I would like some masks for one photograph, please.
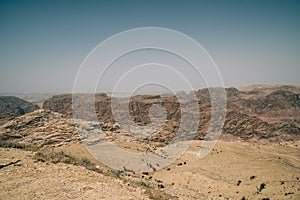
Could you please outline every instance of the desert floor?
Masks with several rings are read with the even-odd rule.
[[[277,199],[300,199],[300,142],[286,142],[279,144],[266,144],[219,141],[209,155],[202,159],[197,158],[197,154],[201,145],[201,141],[193,141],[191,146],[180,159],[168,166],[155,172],[151,172],[147,175],[141,174],[124,173],[117,177],[106,175],[108,174],[94,172],[83,167],[70,164],[60,163],[39,162],[34,159],[34,152],[8,148],[0,148],[0,165],[21,160],[15,164],[0,168],[0,199],[127,199],[144,199],[155,198],[167,199],[169,195],[176,199]],[[109,170],[95,160],[82,145],[70,145],[55,149],[77,157],[85,157],[96,163],[98,168]],[[149,190],[166,194],[159,197],[149,195]]]

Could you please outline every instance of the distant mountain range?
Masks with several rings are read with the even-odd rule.
[[[294,86],[260,86],[237,89],[235,88],[226,88],[227,105],[225,122],[222,130],[224,136],[228,135],[241,140],[252,141],[263,140],[276,142],[300,139],[300,87]],[[0,134],[2,140],[13,140],[17,138],[21,141],[29,135],[39,130],[44,126],[49,127],[44,130],[45,134],[48,132],[55,133],[64,135],[63,139],[65,140],[68,134],[74,138],[74,129],[66,127],[71,126],[76,126],[69,120],[72,116],[72,94],[63,94],[53,96],[45,101],[42,106],[45,111],[34,111],[40,108],[37,105],[15,97],[6,96],[0,97],[0,123],[2,124]],[[142,127],[152,123],[149,114],[152,105],[157,104],[161,105],[166,111],[166,119],[163,128],[157,133],[146,138],[144,140],[167,144],[176,134],[180,126],[181,113],[180,104],[176,96],[168,95],[140,95],[127,98],[119,98],[119,104],[114,109],[122,119],[123,114],[118,112],[118,108],[129,108],[130,118],[137,125]],[[189,100],[184,103],[190,114],[200,113],[200,122],[191,118],[190,123],[198,130],[193,139],[203,139],[207,133],[211,118],[211,105],[209,92],[208,88],[195,91],[198,100],[196,108]],[[103,131],[117,132],[121,132],[119,123],[114,119],[111,108],[111,101],[115,99],[103,93],[95,95],[95,108],[99,124]],[[83,120],[88,120],[91,114],[82,109]],[[85,95],[81,95],[79,99],[80,103],[85,103]],[[62,128],[55,128],[55,121],[60,123]],[[181,92],[179,95],[190,95]],[[35,123],[29,123],[32,119]],[[17,117],[21,115],[26,115],[23,117]]]

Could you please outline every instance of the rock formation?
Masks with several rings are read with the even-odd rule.
[[[1,96],[0,99],[0,125],[1,125],[10,120],[18,116],[23,115],[26,113],[29,113],[33,111],[38,109],[39,107],[36,105],[19,98],[12,96]]]
[[[289,140],[299,137],[300,133],[300,109],[299,88],[290,86],[271,87],[248,90],[239,90],[235,88],[226,88],[227,104],[227,113],[225,123],[223,129],[223,133],[239,137],[246,140],[252,138],[278,139]],[[137,126],[146,126],[152,122],[149,116],[149,110],[152,105],[161,105],[166,112],[166,119],[163,128],[156,134],[147,139],[157,141],[169,141],[176,133],[180,125],[181,110],[179,102],[176,96],[166,95],[167,96],[153,95],[138,95],[127,99],[119,100],[118,106],[129,107],[130,118]],[[195,139],[202,139],[207,132],[211,117],[211,108],[210,95],[208,89],[195,90],[198,100],[198,108],[188,105],[192,102],[184,102],[190,113],[200,113],[200,123],[192,125],[199,127]],[[108,130],[113,131],[111,125],[117,126],[111,110],[111,98],[103,94],[95,94],[95,108],[100,125],[104,131]],[[68,94],[55,96],[47,100],[44,104],[43,109],[50,110],[61,113],[67,116],[72,116],[72,96]],[[189,122],[195,123],[192,118]],[[214,89],[209,91],[214,92]],[[118,108],[113,109],[118,111]],[[122,114],[117,115],[122,117]]]

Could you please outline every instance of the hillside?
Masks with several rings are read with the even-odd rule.
[[[240,138],[244,140],[267,139],[271,141],[292,140],[300,138],[300,91],[297,87],[291,86],[278,86],[248,90],[239,90],[235,88],[226,88],[227,104],[227,111],[226,118],[223,130],[223,134],[229,134]],[[121,123],[124,115],[124,121],[128,120],[124,113],[118,113],[118,110],[127,106],[127,102],[129,102],[129,108],[130,118],[139,126],[145,126],[150,124],[149,111],[152,105],[161,105],[166,112],[166,121],[164,126],[157,134],[148,138],[148,140],[155,141],[168,141],[174,136],[180,125],[181,113],[180,104],[176,96],[144,95],[133,96],[129,99],[118,99],[119,105],[113,109],[122,118],[118,118]],[[208,89],[203,89],[195,91],[198,99],[198,109],[192,101],[187,101],[184,103],[190,115],[200,113],[200,123],[191,125],[198,129],[195,139],[202,139],[207,132],[211,116],[211,109],[209,91]],[[108,129],[106,124],[112,125],[116,123],[111,110],[111,101],[114,100],[104,94],[97,94],[95,100],[95,109],[97,114],[98,120],[104,131]],[[72,117],[72,96],[69,94],[53,96],[44,103],[43,108],[49,110],[61,113],[69,117]],[[82,113],[83,118],[88,119],[89,117]],[[82,97],[82,103],[84,103],[84,97]],[[191,119],[191,123],[195,121]]]
[[[26,114],[38,109],[39,107],[36,105],[32,103],[26,101],[22,99],[12,96],[0,96],[0,125],[18,116]]]
[[[106,175],[89,170],[82,166],[77,166],[63,163],[37,162],[35,157],[35,153],[28,151],[24,151],[17,149],[6,149],[0,148],[0,164],[6,164],[11,162],[20,161],[16,164],[5,167],[0,170],[0,183],[1,187],[0,192],[0,199],[82,199],[121,199],[125,200],[130,199],[141,199],[145,200],[149,198],[141,188],[129,184],[115,177]]]
[[[183,114],[177,97],[169,95],[141,95],[118,99],[119,104],[114,104],[114,114],[126,121],[128,116],[123,114],[123,109],[129,108],[129,117],[134,123],[129,126],[132,130],[122,129],[122,125],[113,118],[111,107],[114,99],[104,94],[97,94],[95,106],[98,122],[89,120],[94,118],[88,111],[82,109],[82,119],[72,119],[72,95],[66,94],[53,96],[44,102],[43,109],[34,110],[36,106],[26,103],[26,107],[23,100],[15,101],[19,98],[11,98],[14,103],[2,103],[2,108],[12,112],[13,108],[5,105],[22,105],[27,112],[10,115],[0,127],[0,163],[1,183],[0,196],[4,198],[15,199],[62,199],[66,198],[81,199],[295,199],[299,199],[300,193],[299,119],[299,92],[294,88],[287,86],[242,90],[226,88],[227,104],[227,111],[221,139],[205,158],[200,159],[196,156],[201,150],[202,140],[207,131],[211,116],[211,108],[208,89],[195,90],[198,99],[196,105],[188,98],[183,104],[187,109],[184,114],[191,117],[189,121],[197,130],[196,137],[192,138],[187,134],[182,140],[193,140],[191,145],[180,158],[162,169],[138,173],[124,166],[122,170],[115,170],[101,163],[87,150],[86,145],[91,146],[102,142],[105,138],[127,152],[138,153],[147,153],[166,145],[174,138],[180,125],[180,119]],[[200,113],[200,123],[195,123],[192,116]],[[79,95],[79,103],[85,103],[85,95]],[[161,118],[164,123],[160,128]],[[10,112],[3,112],[4,116]],[[182,93],[180,95],[190,95]]]

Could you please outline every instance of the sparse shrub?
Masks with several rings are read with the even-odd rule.
[[[70,164],[74,164],[78,165],[78,161],[73,157],[66,154],[62,151],[58,152],[59,153],[54,152],[50,153],[50,156],[51,162],[55,164],[60,162],[63,163]]]
[[[95,168],[95,164],[91,162],[88,158],[82,158],[81,161],[86,168],[91,169]]]
[[[120,176],[122,172],[123,171],[117,170],[112,170],[111,173],[115,176],[120,177]]]
[[[39,152],[35,153],[35,157],[34,157],[37,161],[44,162],[48,161],[55,164],[57,163],[61,163],[72,164],[78,165],[80,164],[75,158],[71,156],[66,154],[62,151],[58,152],[50,151],[48,152]]]
[[[246,197],[244,195],[241,200],[246,200]]]
[[[239,181],[238,179],[237,186],[241,186],[240,185],[242,181],[240,179]]]
[[[286,195],[284,196],[287,196],[295,193],[293,192],[288,192],[284,194]]]
[[[91,163],[91,161],[87,158],[82,158],[81,161],[86,165],[90,165]]]
[[[138,184],[145,187],[149,187],[149,182],[148,184],[142,181],[139,181]]]
[[[44,156],[41,152],[37,152],[34,157],[36,161],[43,162],[45,162]]]
[[[2,137],[0,140],[0,147],[5,148],[13,148],[25,150],[32,151],[37,151],[38,149],[38,147],[33,145],[29,145],[21,144],[17,142],[15,142],[3,139]]]
[[[250,177],[250,180],[253,180],[257,177],[253,175],[253,176]]]
[[[260,192],[264,189],[266,188],[266,184],[265,183],[261,183],[260,187],[259,188],[259,192]]]
[[[13,142],[11,142],[4,140],[0,140],[0,147],[5,148],[11,148],[24,149],[26,148],[25,145]]]
[[[71,164],[79,166],[83,166],[90,170],[98,172],[100,172],[100,170],[96,168],[95,164],[90,161],[89,159],[85,158],[79,159],[69,155],[62,151],[58,152],[50,151],[46,152],[36,152],[34,158],[36,161],[45,162],[47,161],[54,164],[59,163]]]

